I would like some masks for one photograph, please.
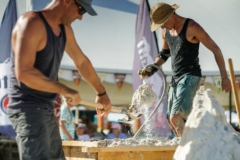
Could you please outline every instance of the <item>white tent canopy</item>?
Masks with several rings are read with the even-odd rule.
[[[131,74],[133,65],[133,61],[135,38],[135,25],[137,9],[140,0],[100,0],[102,1],[93,0],[93,5],[99,16],[93,17],[86,14],[82,21],[77,21],[72,24],[76,37],[77,41],[81,48],[91,61],[98,72],[113,73],[124,73]],[[177,3],[181,6],[176,12],[182,16],[191,18],[198,22],[209,34],[220,47],[225,58],[226,68],[227,66],[227,59],[232,58],[236,75],[240,73],[240,66],[238,63],[240,48],[240,33],[238,30],[240,27],[240,22],[237,17],[240,15],[240,0],[209,0],[207,3],[200,0],[190,1],[180,0],[176,1],[170,0],[161,0],[171,4]],[[200,63],[204,75],[219,75],[218,65],[215,62],[213,54],[202,45],[200,46]],[[75,66],[69,56],[65,54],[62,61],[61,66],[62,69],[75,69]],[[42,1],[33,0],[33,4],[36,10],[52,0],[40,0]],[[26,2],[22,1],[17,1],[20,15],[26,11]],[[8,1],[8,0],[1,0],[0,5],[0,21]],[[163,69],[166,74],[171,74],[171,64],[169,59],[164,65]],[[162,1],[156,0],[149,0],[151,7],[155,4]],[[159,39],[159,48],[161,48],[161,39]]]

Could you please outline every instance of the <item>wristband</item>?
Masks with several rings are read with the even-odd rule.
[[[97,96],[102,96],[107,94],[105,90],[103,93],[97,94]]]
[[[169,57],[171,56],[170,51],[170,49],[162,49],[159,53],[158,57],[160,57],[166,62]]]
[[[154,67],[150,66],[147,68],[151,69],[151,72],[147,72],[148,77],[152,76],[152,75],[158,71],[158,69]],[[155,62],[154,65],[158,66]]]
[[[144,76],[147,75],[149,77],[153,75],[154,73],[158,71],[158,69],[154,67],[150,66],[146,67],[152,70],[151,71],[151,72],[144,71],[140,71],[139,74]],[[158,66],[157,63],[152,64]]]

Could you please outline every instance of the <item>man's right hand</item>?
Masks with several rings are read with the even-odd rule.
[[[68,88],[65,90],[65,94],[62,95],[65,97],[69,107],[72,107],[77,105],[80,104],[81,99],[80,94],[78,91]]]
[[[140,79],[142,80],[148,77],[150,76],[148,75],[150,75],[152,70],[148,68],[144,68],[144,69],[138,71],[139,76],[140,74]]]

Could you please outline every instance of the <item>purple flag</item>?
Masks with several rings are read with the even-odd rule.
[[[7,111],[8,98],[7,95],[8,84],[7,81],[8,75],[10,72],[10,58],[9,60],[12,51],[11,46],[11,38],[12,30],[17,20],[17,15],[16,0],[9,0],[8,4],[5,11],[0,28],[0,133],[1,133],[8,136],[15,136],[16,134],[12,127],[12,125],[9,119],[6,111]]]
[[[136,30],[135,37],[136,35],[134,62],[133,70],[132,74],[133,80],[133,91],[135,92],[138,87],[143,83],[140,78],[137,71],[143,68],[149,64],[153,64],[155,59],[158,55],[158,49],[156,40],[153,33],[150,29],[150,10],[148,4],[146,0],[141,0],[138,10],[136,22]],[[167,137],[171,136],[171,131],[167,123],[166,118],[166,97],[164,97],[163,101],[149,123],[146,126],[150,131],[152,135],[159,137]],[[158,102],[159,102],[160,98],[164,91],[164,80],[159,71],[152,76],[146,79],[145,80],[148,85],[152,86],[154,90],[158,97],[157,102],[153,103],[149,110],[150,113],[156,107]],[[141,119],[142,124],[145,119]],[[148,117],[143,117],[146,118]]]

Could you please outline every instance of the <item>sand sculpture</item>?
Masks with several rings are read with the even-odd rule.
[[[226,117],[224,114],[224,110],[222,106],[218,103],[215,97],[211,94],[211,90],[201,86],[194,99],[193,104],[193,108],[190,114],[186,123],[184,132],[179,145],[174,155],[174,160],[239,160],[240,154],[240,134],[233,129],[231,125],[227,123]]]

